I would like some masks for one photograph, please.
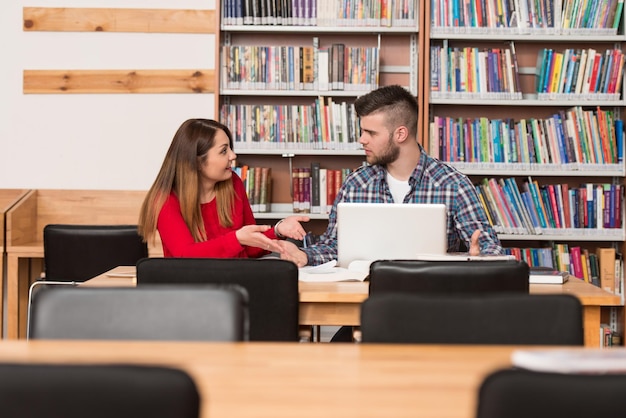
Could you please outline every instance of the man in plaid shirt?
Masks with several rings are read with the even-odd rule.
[[[417,140],[418,103],[409,91],[397,85],[380,88],[358,98],[355,102],[356,112],[360,119],[361,134],[359,141],[365,151],[368,166],[360,167],[348,176],[338,193],[329,216],[328,228],[315,245],[299,248],[289,241],[283,241],[279,244],[283,247],[281,258],[291,260],[299,266],[320,264],[337,258],[337,236],[336,211],[338,202],[395,203],[442,203],[446,205],[448,217],[447,226],[448,252],[459,251],[463,242],[471,255],[488,254],[504,254],[500,242],[480,202],[475,188],[468,177],[444,163],[427,155]]]

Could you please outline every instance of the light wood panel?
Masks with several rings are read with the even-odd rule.
[[[115,32],[180,33],[214,33],[217,25],[215,10],[148,9],[86,8],[59,8],[23,7],[23,31],[42,31]]]
[[[200,69],[196,70],[24,70],[23,90],[24,94],[61,94],[86,93],[214,93],[215,87],[215,75],[213,69]]]

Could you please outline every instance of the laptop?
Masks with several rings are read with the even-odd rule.
[[[444,255],[447,250],[447,213],[445,204],[419,204],[363,203],[339,202],[337,209],[337,224],[338,266],[348,268],[352,261],[368,263],[381,259],[415,259],[421,254],[429,254]]]

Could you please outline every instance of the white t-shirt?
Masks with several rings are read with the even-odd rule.
[[[402,181],[396,179],[387,172],[386,177],[387,182],[394,201],[394,203],[403,203],[405,197],[410,190],[410,186],[408,180]]]

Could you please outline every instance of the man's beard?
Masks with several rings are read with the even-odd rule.
[[[376,156],[372,154],[366,161],[371,165],[380,165],[384,166],[391,163],[395,162],[398,158],[400,151],[399,146],[395,145],[392,139],[394,134],[390,134],[387,145],[380,155]]]

